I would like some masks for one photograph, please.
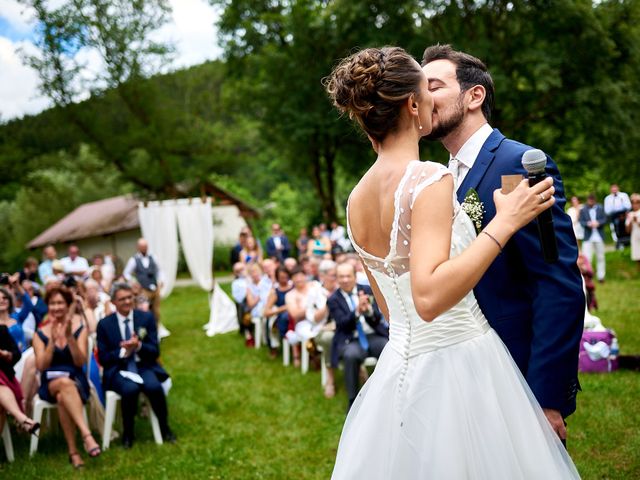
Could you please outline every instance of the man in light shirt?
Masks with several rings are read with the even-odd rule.
[[[38,268],[38,272],[41,284],[45,285],[50,278],[55,280],[52,263],[57,259],[57,253],[55,247],[52,245],[47,245],[43,250],[43,255],[44,259],[41,263]]]
[[[80,256],[80,251],[77,245],[70,245],[68,251],[68,256],[61,259],[65,275],[73,275],[77,281],[81,281],[88,272],[89,268],[89,264],[86,258]]]
[[[625,227],[626,213],[631,210],[631,203],[628,194],[624,192],[620,192],[618,184],[612,184],[610,188],[610,194],[605,197],[604,202],[604,212],[610,220],[610,226],[612,238],[616,243],[616,249],[624,249],[624,245],[629,243],[629,239]]]

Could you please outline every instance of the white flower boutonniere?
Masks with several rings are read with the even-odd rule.
[[[140,328],[138,332],[138,336],[140,340],[145,340],[143,339],[147,336],[147,332],[148,333],[146,328],[142,327],[143,328]]]
[[[475,189],[471,188],[467,192],[461,207],[472,221],[476,230],[476,234],[481,232],[483,215],[485,211],[483,202],[481,202],[478,194]]]

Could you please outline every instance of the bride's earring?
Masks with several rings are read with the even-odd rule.
[[[419,115],[419,110],[417,110],[418,115],[417,116],[419,130],[422,130],[423,128],[421,124],[420,118]],[[416,103],[412,103],[414,104],[412,106],[417,109],[418,109],[418,107]]]

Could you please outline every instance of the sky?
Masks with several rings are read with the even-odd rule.
[[[50,106],[51,102],[39,93],[37,72],[22,64],[18,51],[33,52],[37,51],[33,43],[35,25],[33,11],[14,0],[0,0],[0,123],[27,114],[36,114]],[[158,39],[174,42],[176,51],[171,69],[189,66],[219,57],[222,52],[217,43],[216,29],[214,25],[218,17],[216,12],[206,0],[169,0],[173,10],[172,21],[156,32]],[[86,60],[89,69],[100,69],[100,61],[96,52],[86,51],[78,53]],[[60,0],[51,0],[51,4],[60,3]]]

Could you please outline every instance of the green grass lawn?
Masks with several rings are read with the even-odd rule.
[[[174,386],[169,396],[170,422],[178,438],[178,444],[157,446],[153,442],[149,422],[143,419],[136,421],[137,442],[132,450],[124,451],[117,440],[95,461],[85,458],[87,465],[83,472],[73,472],[67,461],[65,441],[59,431],[43,431],[39,451],[33,459],[28,458],[28,437],[13,432],[16,462],[8,465],[0,447],[0,478],[65,478],[69,477],[121,479],[137,478],[160,479],[328,479],[330,475],[343,420],[346,399],[341,382],[337,398],[329,401],[322,396],[318,371],[303,376],[293,367],[283,367],[280,360],[269,360],[266,350],[247,349],[236,332],[207,339],[200,327],[208,320],[207,295],[195,287],[176,288],[163,305],[163,316],[173,335],[162,342],[163,362],[173,376]],[[584,479],[640,479],[640,373],[621,371],[607,375],[581,375],[583,391],[578,398],[578,411],[569,420],[569,449]],[[616,330],[623,354],[640,353],[640,277],[621,253],[612,252],[607,284],[598,286],[599,315],[605,324]]]

